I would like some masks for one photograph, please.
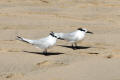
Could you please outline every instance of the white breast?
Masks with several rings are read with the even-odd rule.
[[[38,40],[35,41],[37,42],[33,43],[40,48],[43,49],[49,48],[53,46],[56,42],[57,39],[51,36],[48,36],[48,37]]]
[[[73,31],[75,32],[68,33],[64,35],[64,39],[70,42],[75,42],[79,41],[83,39],[85,35],[86,34],[80,31]]]

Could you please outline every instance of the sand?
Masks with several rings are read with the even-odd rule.
[[[0,3],[0,60],[0,80],[120,80],[120,37],[120,0],[1,0]],[[38,39],[43,37],[48,36],[49,32],[53,31],[56,32],[70,32],[75,30],[80,27],[86,28],[94,33],[93,35],[89,34],[86,34],[85,40],[78,44],[80,47],[76,51],[70,48],[71,44],[65,41],[58,40],[55,46],[48,50],[48,54],[50,54],[46,56],[42,54],[42,50],[37,48],[29,44],[21,42],[16,39],[16,35],[20,35],[27,38],[32,39]]]

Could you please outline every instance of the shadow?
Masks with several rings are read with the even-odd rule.
[[[92,47],[81,46],[78,46],[74,48],[71,46],[60,45],[56,45],[59,46],[69,48],[74,49],[72,50],[81,49],[87,49]]]
[[[45,55],[45,56],[56,55],[64,54],[65,53],[53,52],[48,52],[47,54],[43,54],[43,52],[35,52],[27,51],[23,51],[23,52],[36,54]]]

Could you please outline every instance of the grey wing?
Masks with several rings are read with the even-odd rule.
[[[64,34],[63,38],[66,40],[73,40],[75,35],[74,32],[70,32],[72,33],[68,33]]]
[[[45,43],[46,41],[46,39],[44,38],[38,40],[34,40],[33,45],[41,45]]]
[[[64,33],[55,33],[54,33],[56,37],[57,35],[57,37],[62,39],[64,35]]]

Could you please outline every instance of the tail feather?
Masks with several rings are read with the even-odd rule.
[[[26,39],[19,36],[16,36],[18,40],[28,43],[32,43],[32,40]]]
[[[56,36],[58,36],[58,39],[63,40],[64,40],[64,33],[55,33]]]

